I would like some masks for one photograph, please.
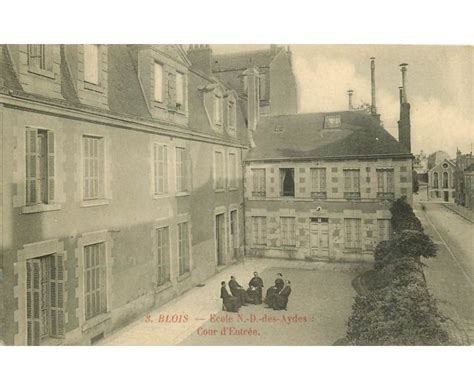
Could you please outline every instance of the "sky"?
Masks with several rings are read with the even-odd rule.
[[[473,65],[474,51],[472,47],[463,46],[379,45],[290,45],[293,56],[293,68],[298,84],[299,112],[333,111],[347,109],[348,104],[347,89],[355,90],[353,98],[354,104],[370,103],[370,57],[376,57],[376,88],[377,108],[386,129],[398,139],[397,119],[399,119],[399,87],[401,83],[400,63],[408,63],[406,91],[411,108],[412,138],[412,152],[416,154],[422,150],[428,154],[442,149],[454,158],[457,147],[464,153],[469,153],[474,144],[473,111]],[[268,48],[268,45],[211,45],[215,54],[245,50]]]

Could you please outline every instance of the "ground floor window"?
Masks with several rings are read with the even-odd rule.
[[[378,219],[377,222],[378,222],[379,240],[380,241],[386,241],[390,240],[391,236],[391,223],[390,219]]]
[[[179,224],[178,225],[178,251],[179,271],[179,275],[182,275],[190,271],[190,267],[189,244],[189,229],[188,222],[184,222]]]
[[[266,245],[267,233],[267,228],[266,217],[255,216],[257,217],[252,217],[252,240],[254,245]]]
[[[42,340],[49,337],[62,337],[65,332],[64,299],[64,266],[63,256],[55,254],[51,255],[27,260],[26,265],[27,276],[26,287],[27,321],[27,345],[41,345]]]
[[[85,316],[86,320],[90,319],[98,315],[107,311],[106,277],[105,242],[89,245],[84,247],[84,280],[85,286],[84,290],[85,294]]]
[[[284,246],[295,246],[296,244],[295,229],[295,218],[293,217],[282,217],[280,218],[281,240],[281,245]]]
[[[344,220],[345,226],[345,248],[350,249],[362,249],[361,234],[361,219],[353,218],[348,218]]]
[[[157,269],[158,267],[157,284],[158,286],[162,285],[169,281],[170,281],[170,262],[169,239],[169,227],[161,227],[156,230],[157,246]]]

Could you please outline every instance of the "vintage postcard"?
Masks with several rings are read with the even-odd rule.
[[[472,46],[329,45],[87,44],[1,44],[0,49],[1,216],[0,303],[0,344],[8,346],[86,346],[243,345],[247,346],[472,345],[474,341],[473,249],[474,195]]]

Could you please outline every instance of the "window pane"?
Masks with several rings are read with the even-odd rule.
[[[98,45],[83,45],[84,51],[84,81],[94,84],[99,84],[99,54]]]
[[[176,75],[176,100],[177,108],[182,108],[184,104],[184,75],[181,73],[177,72]]]
[[[154,99],[159,102],[163,102],[163,65],[159,63],[155,63],[154,68]]]

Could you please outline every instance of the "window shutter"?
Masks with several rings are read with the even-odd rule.
[[[158,145],[154,144],[153,145],[153,177],[154,193],[157,194],[159,186],[158,185]]]
[[[173,109],[177,108],[176,107],[176,77],[175,73],[168,73],[168,108]]]
[[[163,193],[168,193],[168,165],[167,146],[163,144],[162,149],[163,169]]]
[[[55,198],[55,140],[55,134],[49,130],[47,134],[48,150],[48,202],[50,203],[54,202]]]
[[[40,289],[41,285],[40,280],[40,263],[39,259],[29,260],[26,264],[27,270],[27,345],[39,345],[40,343],[41,328],[40,307]]]
[[[38,187],[37,182],[38,178],[37,169],[37,152],[38,148],[37,143],[37,129],[27,129],[25,135],[25,144],[26,166],[26,204],[33,204],[37,202],[37,189]]]
[[[64,255],[56,255],[50,257],[50,272],[49,276],[50,282],[50,308],[51,330],[51,336],[56,337],[61,337],[65,334],[64,291]]]
[[[105,243],[101,243],[99,246],[99,259],[100,281],[100,310],[99,312],[103,313],[107,312],[107,284],[106,286],[107,278],[107,267],[106,260]]]

